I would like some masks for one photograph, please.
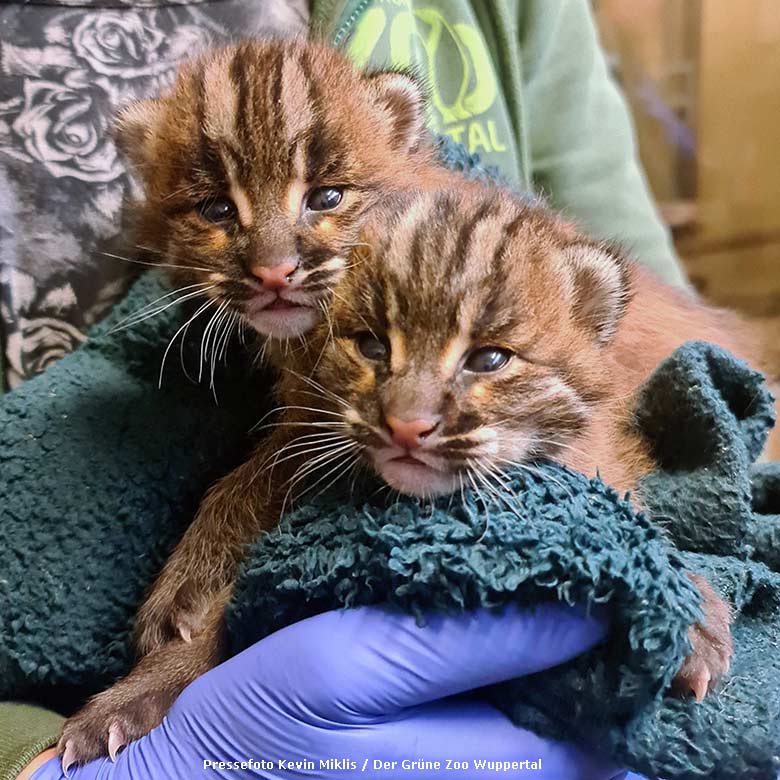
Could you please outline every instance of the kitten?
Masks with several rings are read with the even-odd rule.
[[[149,253],[149,260],[167,267],[174,284],[206,298],[205,312],[226,311],[266,336],[282,340],[304,334],[318,321],[329,290],[343,270],[346,255],[367,212],[388,194],[446,171],[436,163],[435,149],[424,127],[424,98],[415,80],[400,72],[359,72],[343,55],[323,45],[295,40],[249,41],[210,53],[181,67],[172,90],[161,98],[133,103],[118,115],[116,142],[142,180],[144,197],[138,206],[137,222],[141,248]]]
[[[288,433],[288,460],[268,457],[277,467],[265,504],[274,515],[290,497],[281,495],[287,485],[296,486],[310,474],[327,471],[318,484],[336,481],[361,460],[399,492],[424,497],[452,493],[463,484],[501,491],[501,470],[546,457],[637,495],[640,479],[656,467],[652,453],[631,420],[634,393],[663,359],[687,340],[702,339],[717,343],[745,358],[760,354],[752,336],[731,313],[715,310],[665,285],[614,248],[588,238],[542,205],[521,201],[496,188],[474,188],[412,194],[396,210],[369,224],[330,310],[329,323],[313,335],[311,344],[322,341],[313,373],[306,380],[303,364],[283,390],[285,403],[321,410],[296,413]],[[702,699],[728,668],[733,651],[729,609],[702,577],[689,574],[702,596],[703,622],[690,630],[693,652],[676,675],[674,688]],[[311,448],[309,461],[300,455]]]
[[[240,320],[266,339],[262,354],[278,368],[296,351],[309,354],[304,337],[320,320],[368,214],[399,191],[422,182],[433,187],[453,176],[440,164],[424,122],[424,97],[416,81],[400,71],[360,72],[340,53],[316,42],[268,40],[246,42],[215,51],[182,66],[168,95],[134,103],[120,113],[115,134],[117,143],[139,175],[145,192],[136,217],[140,245],[150,260],[165,268],[184,298],[203,296],[197,315],[209,313],[225,326]],[[60,743],[64,765],[110,753],[157,725],[184,685],[220,659],[220,619],[242,546],[265,527],[251,500],[258,462],[255,457],[211,488],[188,532],[167,563],[136,619],[136,646],[142,661],[130,677],[92,700],[66,724]]]
[[[464,191],[449,189],[412,196],[366,243],[374,249],[371,259],[354,265],[342,283],[330,311],[329,333],[309,385],[320,389],[321,415],[311,414],[310,437],[332,430],[333,461],[345,470],[356,453],[393,489],[422,498],[455,492],[463,485],[501,493],[501,470],[546,457],[640,497],[639,480],[656,467],[652,452],[633,423],[632,406],[636,391],[664,358],[687,340],[707,339],[755,363],[759,344],[733,314],[713,309],[665,285],[612,247],[583,236],[574,226],[540,205],[523,202],[495,188]],[[700,576],[688,574],[701,592],[704,622],[691,628],[692,653],[676,676],[674,687],[702,699],[729,667],[733,650],[729,608]]]
[[[329,338],[313,375],[331,414],[338,411],[346,435],[360,447],[376,472],[390,485],[404,493],[430,497],[453,491],[468,474],[488,476],[504,467],[548,457],[589,475],[599,474],[619,491],[636,491],[639,479],[657,466],[639,433],[630,424],[634,393],[662,361],[684,342],[698,339],[716,343],[760,367],[759,342],[734,313],[717,310],[659,281],[651,272],[627,259],[617,248],[584,236],[576,227],[539,203],[521,200],[497,188],[479,186],[466,191],[453,188],[409,195],[391,220],[363,239],[374,250],[371,260],[353,264],[330,308]]]

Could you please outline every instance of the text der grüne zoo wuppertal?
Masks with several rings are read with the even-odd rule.
[[[270,771],[295,774],[317,771],[329,771],[337,775],[341,772],[352,774],[356,772],[361,772],[373,774],[423,771],[447,773],[473,771],[503,773],[526,771],[533,772],[542,770],[542,758],[532,760],[456,759],[427,760],[413,759],[386,760],[370,758],[322,758],[314,760],[307,758],[277,758],[273,759],[247,759],[239,761],[223,761],[203,758],[203,768],[224,771]]]

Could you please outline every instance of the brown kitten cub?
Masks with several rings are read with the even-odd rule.
[[[488,477],[501,468],[541,457],[552,458],[589,475],[599,474],[619,491],[635,490],[638,480],[655,466],[637,434],[627,431],[632,394],[665,357],[686,341],[700,339],[717,343],[757,365],[757,344],[735,315],[712,308],[664,284],[610,246],[584,236],[570,223],[538,204],[530,204],[496,188],[476,186],[467,191],[451,189],[410,195],[389,224],[365,239],[375,256],[349,270],[329,313],[333,337],[325,349],[313,378],[330,393],[338,393],[344,404],[338,409],[351,437],[361,445],[376,471],[392,486],[408,494],[431,495],[451,492],[468,474]]]
[[[250,41],[207,54],[181,67],[172,90],[161,98],[133,103],[119,115],[116,140],[141,178],[145,195],[137,216],[140,245],[150,253],[149,260],[167,266],[176,285],[204,295],[204,312],[214,313],[220,307],[264,335],[284,339],[302,335],[318,321],[329,289],[345,266],[345,257],[367,212],[386,195],[432,176],[436,154],[423,124],[423,94],[413,79],[400,72],[360,72],[343,55],[323,45],[298,41]]]
[[[464,486],[501,492],[501,471],[545,456],[594,477],[596,473],[621,491],[637,489],[639,479],[655,467],[651,453],[631,423],[631,397],[658,364],[678,346],[692,338],[713,341],[748,359],[759,353],[735,316],[713,309],[665,286],[611,247],[584,237],[570,224],[540,206],[526,204],[495,188],[469,191],[445,190],[412,197],[368,242],[375,256],[349,270],[331,307],[331,333],[311,382],[321,389],[322,416],[311,415],[320,428],[338,433],[334,447],[347,440],[388,484],[402,492],[423,497],[452,492]],[[732,652],[729,608],[699,576],[690,575],[702,594],[705,621],[690,630],[694,650],[677,675],[675,687],[701,698],[728,669]]]
[[[138,225],[143,244],[183,288],[206,299],[198,311],[210,313],[225,330],[232,316],[272,340],[263,351],[273,364],[282,361],[278,340],[299,339],[319,321],[370,210],[409,186],[449,180],[452,175],[438,163],[432,141],[423,124],[424,105],[421,90],[411,78],[400,72],[361,72],[341,54],[323,45],[301,41],[250,41],[213,52],[183,66],[169,95],[131,105],[119,117],[117,140],[142,177],[146,196],[139,205]],[[235,548],[225,546],[220,559],[200,564],[175,551],[138,619],[138,648],[143,654],[178,636],[189,638],[208,609],[208,595],[227,585]],[[222,487],[216,486],[200,510],[223,514],[216,495],[233,492],[228,479]],[[253,525],[252,513],[246,508],[232,521],[246,534]]]

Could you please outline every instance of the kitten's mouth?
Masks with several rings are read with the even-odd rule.
[[[262,309],[262,311],[288,311],[301,308],[310,308],[310,307],[284,299],[278,296],[277,299],[267,306]]]
[[[301,300],[296,300],[273,293],[261,293],[249,302],[246,313],[247,321],[260,333],[272,338],[285,339],[300,336],[313,328],[319,320],[319,311],[307,301]]]
[[[406,455],[393,458],[388,461],[393,463],[410,465],[414,466],[427,465],[418,459],[411,455]]]
[[[443,469],[423,460],[424,454],[418,456],[406,452],[389,457],[387,453],[375,453],[374,458],[375,466],[381,477],[392,487],[405,494],[426,497],[451,493],[458,487],[459,482],[455,473]]]

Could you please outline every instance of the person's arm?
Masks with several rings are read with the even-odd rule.
[[[57,754],[56,747],[51,747],[38,754],[22,771],[15,780],[30,780],[37,769],[49,761],[56,758]]]
[[[15,780],[34,757],[55,744],[64,720],[60,715],[30,704],[10,702],[0,702],[0,780]]]
[[[583,0],[530,0],[518,4],[518,34],[522,60],[523,100],[522,112],[528,132],[528,155],[534,184],[541,189],[554,206],[578,220],[597,237],[620,242],[640,261],[669,283],[685,287],[687,283],[669,235],[656,210],[638,158],[632,121],[626,101],[610,76],[588,3]]]

